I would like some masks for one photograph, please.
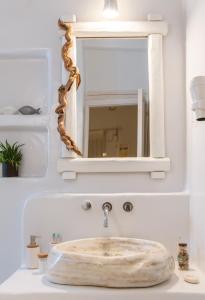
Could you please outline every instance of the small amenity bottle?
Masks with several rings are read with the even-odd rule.
[[[48,254],[46,253],[40,253],[38,254],[39,264],[39,270],[41,274],[42,274],[46,273],[47,269],[47,262]]]
[[[38,269],[39,266],[38,255],[40,252],[40,248],[36,241],[37,236],[31,235],[30,238],[30,243],[27,245],[26,250],[26,256],[25,261],[27,270],[28,269]]]
[[[188,270],[189,268],[189,257],[187,249],[187,244],[185,243],[179,243],[179,252],[177,258],[179,266],[179,269],[185,271],[183,270]]]
[[[60,234],[58,233],[53,233],[52,235],[52,239],[49,245],[49,250],[51,250],[54,246],[62,241],[62,238]]]

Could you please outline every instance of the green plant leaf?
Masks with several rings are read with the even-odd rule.
[[[11,165],[15,166],[17,169],[20,164],[22,160],[23,154],[21,148],[25,145],[23,144],[18,144],[18,142],[16,142],[13,144],[9,144],[7,140],[6,139],[5,143],[0,142],[0,162],[3,163],[3,162],[13,164]]]

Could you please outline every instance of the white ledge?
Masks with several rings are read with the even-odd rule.
[[[170,158],[148,158],[76,158],[72,159],[68,158],[63,158],[58,161],[57,169],[59,173],[69,172],[84,173],[115,173],[124,172],[128,173],[147,172],[168,172],[170,169]]]
[[[34,128],[46,128],[48,125],[49,120],[49,116],[47,115],[0,115],[0,127],[4,127],[4,130],[6,126],[6,128],[13,127]]]
[[[70,299],[82,300],[87,299],[125,299],[129,300],[138,299],[188,299],[200,300],[205,299],[205,276],[200,270],[192,266],[191,274],[198,276],[200,279],[200,284],[191,285],[184,282],[184,272],[180,272],[176,267],[175,275],[170,280],[166,282],[151,288],[120,289],[102,288],[80,286],[76,286],[49,284],[43,279],[44,275],[38,273],[32,270],[18,270],[0,286],[0,299],[25,299],[29,300],[34,299],[51,299],[55,300]]]
[[[156,22],[156,21],[152,22],[148,21],[136,22],[122,22],[124,21],[109,22],[78,22],[72,24],[73,28],[73,34],[77,37],[84,38],[95,37],[142,37],[146,37],[152,34],[160,34],[166,36],[168,32],[168,26],[166,22],[160,21]]]

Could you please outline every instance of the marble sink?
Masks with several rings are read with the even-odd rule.
[[[121,288],[136,287],[150,287],[161,283],[169,279],[174,271],[174,260],[167,250],[162,244],[152,241],[130,238],[91,238],[64,242],[53,247],[49,255],[48,264],[48,270],[46,276],[50,282],[61,284],[76,285],[83,285],[109,287]]]

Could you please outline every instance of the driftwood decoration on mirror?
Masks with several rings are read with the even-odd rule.
[[[72,26],[71,24],[67,24],[61,20],[59,18],[59,27],[65,31],[65,39],[66,41],[62,48],[62,57],[64,62],[64,66],[67,71],[69,72],[69,76],[68,80],[65,85],[61,85],[58,91],[59,95],[59,104],[55,111],[58,115],[58,126],[57,128],[60,135],[62,141],[66,146],[67,149],[76,153],[77,155],[82,156],[81,152],[78,148],[74,141],[67,131],[66,132],[65,125],[66,110],[68,103],[68,99],[67,99],[69,91],[70,91],[75,81],[77,90],[80,84],[81,80],[80,74],[78,69],[74,64],[72,59],[70,56],[70,49],[71,49],[73,45],[72,38]]]

